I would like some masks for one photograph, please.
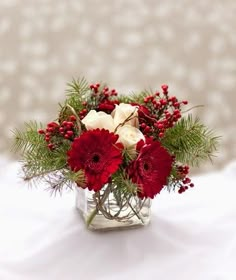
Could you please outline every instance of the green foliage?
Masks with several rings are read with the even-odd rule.
[[[44,139],[44,136],[38,133],[38,129],[42,127],[35,122],[25,123],[25,131],[21,131],[17,130],[14,131],[15,137],[15,142],[13,148],[14,152],[21,151],[23,159],[22,162],[22,166],[24,174],[24,180],[30,182],[35,182],[42,179],[48,183],[49,183],[52,189],[58,189],[64,184],[68,183],[72,179],[66,175],[65,171],[67,166],[67,151],[69,150],[71,143],[67,139],[61,142],[57,149],[53,150],[48,149],[47,144]]]
[[[135,148],[135,146],[132,146],[127,148],[125,147],[122,152],[123,162],[124,166],[127,166],[130,162],[136,158],[138,153],[137,152]]]
[[[176,160],[184,164],[187,164],[193,166],[197,166],[203,161],[207,159],[211,159],[214,153],[217,149],[219,141],[219,137],[216,137],[213,132],[200,122],[198,118],[194,119],[189,114],[187,118],[183,118],[172,128],[166,131],[165,136],[162,140],[162,145],[168,149],[170,153],[176,156]]]
[[[83,78],[81,79],[73,79],[72,82],[67,84],[67,91],[66,89],[67,98],[65,102],[65,106],[63,106],[64,113],[68,111],[65,110],[68,110],[69,111],[68,115],[72,113],[71,112],[66,106],[67,104],[69,105],[77,112],[81,111],[83,109],[83,105],[81,104],[87,99],[89,92],[90,94],[90,89],[88,84],[86,80]]]
[[[118,98],[118,99],[120,102],[121,103],[133,103],[144,104],[143,99],[144,101],[144,98],[151,94],[149,91],[143,91],[139,93],[132,93],[129,95],[120,95]]]
[[[128,179],[125,173],[120,171],[121,172],[117,172],[115,176],[113,176],[113,183],[118,187],[114,190],[121,195],[122,194],[129,195],[131,194],[136,195],[138,190],[138,189],[137,185],[133,183],[130,179]]]
[[[86,80],[87,79],[82,78],[80,79],[73,79],[72,82],[67,84],[68,88],[66,89],[66,93],[68,97],[73,97],[77,95],[77,96],[82,97],[86,94],[89,89],[89,86]]]
[[[48,174],[42,178],[44,182],[46,182],[49,186],[49,190],[53,193],[61,192],[63,189],[67,188],[72,189],[74,186],[74,182],[80,186],[80,187],[85,185],[85,179],[84,172],[81,170],[77,172],[74,172],[68,169],[64,168],[59,171],[55,171],[51,173]]]
[[[25,131],[21,131],[17,129],[16,128],[13,132],[15,140],[12,149],[13,152],[22,151],[23,155],[26,151],[29,152],[37,147],[43,147],[45,146],[45,142],[41,135],[39,135],[38,130],[42,128],[42,124],[38,124],[32,121],[28,123],[25,123]]]
[[[22,162],[25,180],[31,182],[42,180],[49,184],[51,190],[56,192],[61,190],[66,186],[72,188],[74,181],[80,186],[86,185],[84,171],[72,172],[67,165],[67,153],[71,146],[71,141],[64,139],[58,131],[51,139],[56,148],[50,150],[44,136],[38,133],[38,129],[42,129],[42,125],[35,122],[30,122],[25,124],[25,131],[14,130],[15,140],[12,151],[16,152],[21,151],[23,158]],[[219,139],[214,133],[201,123],[198,119],[194,119],[190,115],[177,122],[174,127],[166,130],[164,138],[161,138],[161,143],[170,153],[176,157],[176,163],[198,166],[204,160],[211,159],[218,147]],[[79,136],[84,127],[79,118],[81,111],[85,109],[85,113],[92,109],[98,109],[98,105],[104,101],[103,89],[105,85],[101,85],[98,92],[94,93],[90,88],[86,80],[82,79],[74,79],[68,85],[66,92],[67,99],[60,107],[58,120],[59,124],[68,119],[72,115],[76,117],[74,129],[74,135]],[[129,163],[137,157],[137,152],[134,148],[126,149],[123,150],[123,158],[122,169],[118,170],[112,177],[112,191],[117,201],[122,205],[125,199],[136,196],[138,192],[138,186],[128,179],[125,170]],[[120,103],[134,103],[144,105],[149,109],[151,116],[148,120],[150,126],[152,126],[153,122],[163,118],[164,107],[158,111],[151,101],[147,105],[144,101],[145,97],[153,95],[153,92],[148,90],[138,93],[134,93],[130,95],[121,95],[117,97],[111,97],[110,101],[118,99]],[[167,189],[171,190],[181,186],[181,179],[174,165],[169,179]],[[153,129],[152,135],[155,139],[159,139],[159,129]]]
[[[85,186],[86,183],[84,171],[82,170],[80,170],[76,172],[74,172],[70,170],[66,170],[66,172],[64,172],[64,175],[66,179],[72,181],[72,182],[76,182],[78,185],[78,186],[82,187]]]
[[[125,173],[125,171],[119,171],[114,175],[113,176],[112,180],[113,184],[113,188],[112,191],[115,198],[119,206],[120,205],[121,206],[127,199],[137,195],[138,190],[139,190],[137,185],[132,182],[127,176]]]

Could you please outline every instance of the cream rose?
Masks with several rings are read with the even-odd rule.
[[[118,142],[121,142],[124,146],[126,148],[135,148],[135,146],[141,139],[145,140],[145,138],[141,131],[135,127],[131,125],[125,125],[119,128],[118,129],[116,133],[117,134],[119,135],[119,139]]]
[[[114,132],[115,128],[114,122],[112,116],[109,114],[104,113],[106,112],[96,112],[95,110],[91,110],[82,120],[82,122],[85,126],[87,130],[96,129],[96,128],[103,129],[103,128],[109,130],[110,132]]]
[[[130,105],[131,104],[120,103],[118,106],[117,104],[115,108],[112,112],[111,115],[113,116],[114,122],[115,127],[117,127],[121,124],[125,122],[126,119],[131,118],[124,124],[126,125],[128,124],[138,128],[139,124],[138,119],[138,108],[139,107]]]

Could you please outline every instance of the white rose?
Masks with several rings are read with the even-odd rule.
[[[119,139],[118,142],[121,142],[124,146],[126,148],[135,148],[135,146],[141,139],[145,140],[145,138],[141,131],[135,127],[130,125],[125,125],[119,128],[118,129],[116,133],[117,134],[119,135]]]
[[[116,105],[116,106],[114,110],[113,110],[111,114],[112,114],[114,121],[115,128],[116,127],[120,126],[118,125],[124,123],[126,119],[130,118],[130,120],[125,123],[125,125],[128,124],[138,128],[139,124],[138,119],[138,108],[137,106],[133,106],[129,104],[122,103],[118,105]]]
[[[114,132],[115,128],[113,119],[111,115],[104,112],[96,112],[95,110],[91,110],[82,120],[82,122],[86,127],[87,130],[97,129],[95,128],[104,129],[102,128],[109,130],[110,132]]]

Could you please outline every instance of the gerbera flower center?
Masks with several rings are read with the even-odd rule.
[[[100,159],[100,155],[96,154],[94,154],[92,159],[94,163],[98,163]]]
[[[93,172],[100,172],[104,169],[105,163],[101,154],[96,152],[92,154],[91,155],[87,162],[87,166],[91,169],[89,170],[93,170]]]
[[[143,166],[143,169],[146,171],[148,171],[150,167],[148,163],[146,161]]]

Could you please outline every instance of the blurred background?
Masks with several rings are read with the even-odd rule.
[[[127,93],[151,88],[156,91],[164,83],[168,84],[171,94],[190,101],[190,106],[204,104],[205,106],[194,111],[205,123],[215,129],[218,135],[222,135],[221,148],[213,166],[209,163],[201,167],[203,172],[222,167],[236,157],[236,116],[235,112],[236,98],[235,94],[236,84],[236,0],[219,1],[215,0],[167,0],[163,1],[149,0],[114,0],[0,0],[0,149],[0,153],[10,155],[11,131],[14,127],[22,128],[24,122],[33,119],[46,123],[55,118],[58,108],[57,103],[65,98],[64,91],[67,83],[74,77],[85,77],[89,82],[106,81],[110,87],[117,89],[119,93]]]

